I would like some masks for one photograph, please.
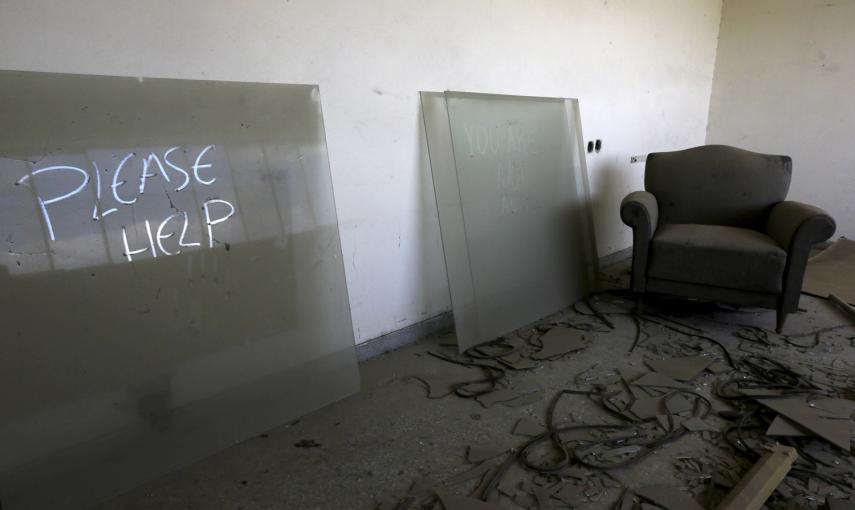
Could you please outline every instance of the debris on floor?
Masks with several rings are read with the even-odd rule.
[[[838,338],[850,325],[842,324],[784,336],[758,326],[732,323],[730,337],[706,333],[697,317],[719,317],[719,313],[696,314],[698,308],[714,304],[646,303],[643,312],[624,291],[607,291],[583,302],[557,320],[550,319],[459,355],[450,344],[428,352],[432,373],[409,376],[425,388],[427,399],[463,398],[484,409],[500,405],[527,412],[540,406],[542,415],[508,413],[507,433],[512,443],[462,446],[468,466],[429,487],[416,481],[406,494],[377,508],[404,510],[511,509],[584,508],[597,501],[619,510],[658,509],[672,510],[753,508],[790,509],[850,508],[855,502],[855,464],[850,452],[855,406],[855,371],[850,363],[817,364],[811,350],[839,348]],[[566,382],[557,388],[536,387],[528,381],[527,374],[583,352],[619,328],[634,328],[634,339],[625,357],[602,360],[584,370],[566,375]],[[673,444],[695,444],[694,450],[672,457],[673,476],[684,485],[627,486],[626,470],[643,469],[647,461]],[[461,371],[456,379],[446,374],[450,365]],[[574,411],[585,407],[587,416],[581,420]],[[739,322],[741,311],[726,311]]]

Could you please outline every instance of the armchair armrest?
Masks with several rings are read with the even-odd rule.
[[[647,235],[648,242],[655,231],[658,221],[658,203],[655,197],[652,193],[645,191],[636,191],[627,195],[621,203],[620,212],[623,222],[634,229],[641,228]]]
[[[782,282],[783,288],[779,310],[788,313],[796,311],[798,305],[805,269],[812,244],[828,240],[836,231],[836,224],[833,218],[823,210],[808,204],[792,201],[783,201],[774,206],[769,216],[767,224],[767,232],[788,254]]]
[[[771,237],[785,250],[789,252],[794,248],[805,248],[809,250],[812,244],[822,242],[828,239],[834,234],[836,227],[834,219],[823,210],[814,206],[794,201],[783,201],[774,206],[769,216],[767,224],[767,234]]]
[[[645,292],[646,272],[648,260],[649,244],[658,225],[658,202],[652,193],[645,191],[635,191],[626,196],[621,203],[620,214],[624,223],[633,229],[633,244],[631,288],[634,292]]]

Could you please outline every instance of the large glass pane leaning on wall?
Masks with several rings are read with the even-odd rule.
[[[0,311],[5,329],[0,342],[0,490],[3,509],[84,507],[358,391],[359,382],[318,87],[314,86],[85,76],[0,71],[0,238],[5,246],[0,255]]]
[[[508,96],[452,92],[422,92],[421,99],[458,341],[461,350],[489,341],[572,304],[592,290],[596,281],[596,258],[577,100],[572,99]]]

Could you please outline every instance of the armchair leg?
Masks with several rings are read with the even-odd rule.
[[[777,312],[777,319],[776,332],[781,335],[784,327],[788,314],[779,309]]]

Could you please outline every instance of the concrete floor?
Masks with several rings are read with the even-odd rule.
[[[448,349],[441,344],[455,342],[451,333],[430,338],[370,360],[361,365],[362,392],[287,425],[282,426],[121,496],[99,507],[105,509],[370,509],[405,495],[413,481],[425,478],[437,483],[472,467],[465,459],[468,445],[487,443],[505,445],[519,444],[525,439],[510,433],[520,417],[531,416],[542,420],[551,396],[560,389],[580,387],[575,379],[583,371],[585,381],[608,377],[616,367],[628,374],[645,373],[644,359],[691,353],[695,347],[718,356],[718,349],[710,343],[683,338],[676,332],[657,327],[645,328],[650,335],[631,356],[628,351],[635,334],[635,325],[630,316],[612,315],[616,328],[608,333],[596,333],[588,348],[555,361],[545,361],[538,370],[510,374],[509,385],[516,388],[536,386],[544,391],[539,401],[517,408],[500,405],[484,408],[477,401],[450,396],[429,401],[423,386],[407,377],[419,373],[467,373],[468,369],[456,367],[427,355],[427,351]],[[855,330],[841,329],[823,336],[816,348],[796,349],[770,333],[773,349],[759,348],[732,335],[743,325],[754,325],[770,330],[774,328],[774,311],[743,310],[737,311],[709,305],[667,301],[655,305],[657,310],[703,330],[705,334],[723,342],[736,357],[754,349],[801,367],[826,366],[855,375],[855,351],[849,338]],[[657,483],[683,484],[673,466],[675,456],[698,457],[721,451],[718,443],[704,439],[701,434],[688,434],[632,466],[610,472],[620,486],[634,488]],[[790,334],[846,323],[844,318],[823,301],[804,295],[800,304],[804,310],[790,317],[786,332]],[[587,423],[603,422],[607,414],[584,395],[566,397],[556,415]],[[610,509],[623,490],[615,486],[598,495],[583,508]],[[628,266],[624,263],[609,269],[607,283],[616,288],[627,285]],[[544,321],[563,319],[578,322],[598,323],[569,309]],[[717,376],[708,373],[697,380],[696,390],[708,395]],[[475,481],[446,488],[452,493],[467,494]],[[301,440],[314,440],[321,446],[309,448],[294,447]],[[499,502],[504,509],[521,508],[505,497]],[[516,466],[508,477],[529,476]],[[603,305],[604,312],[621,311],[619,306]],[[554,508],[568,508],[555,500]],[[724,425],[717,417],[711,421]]]

